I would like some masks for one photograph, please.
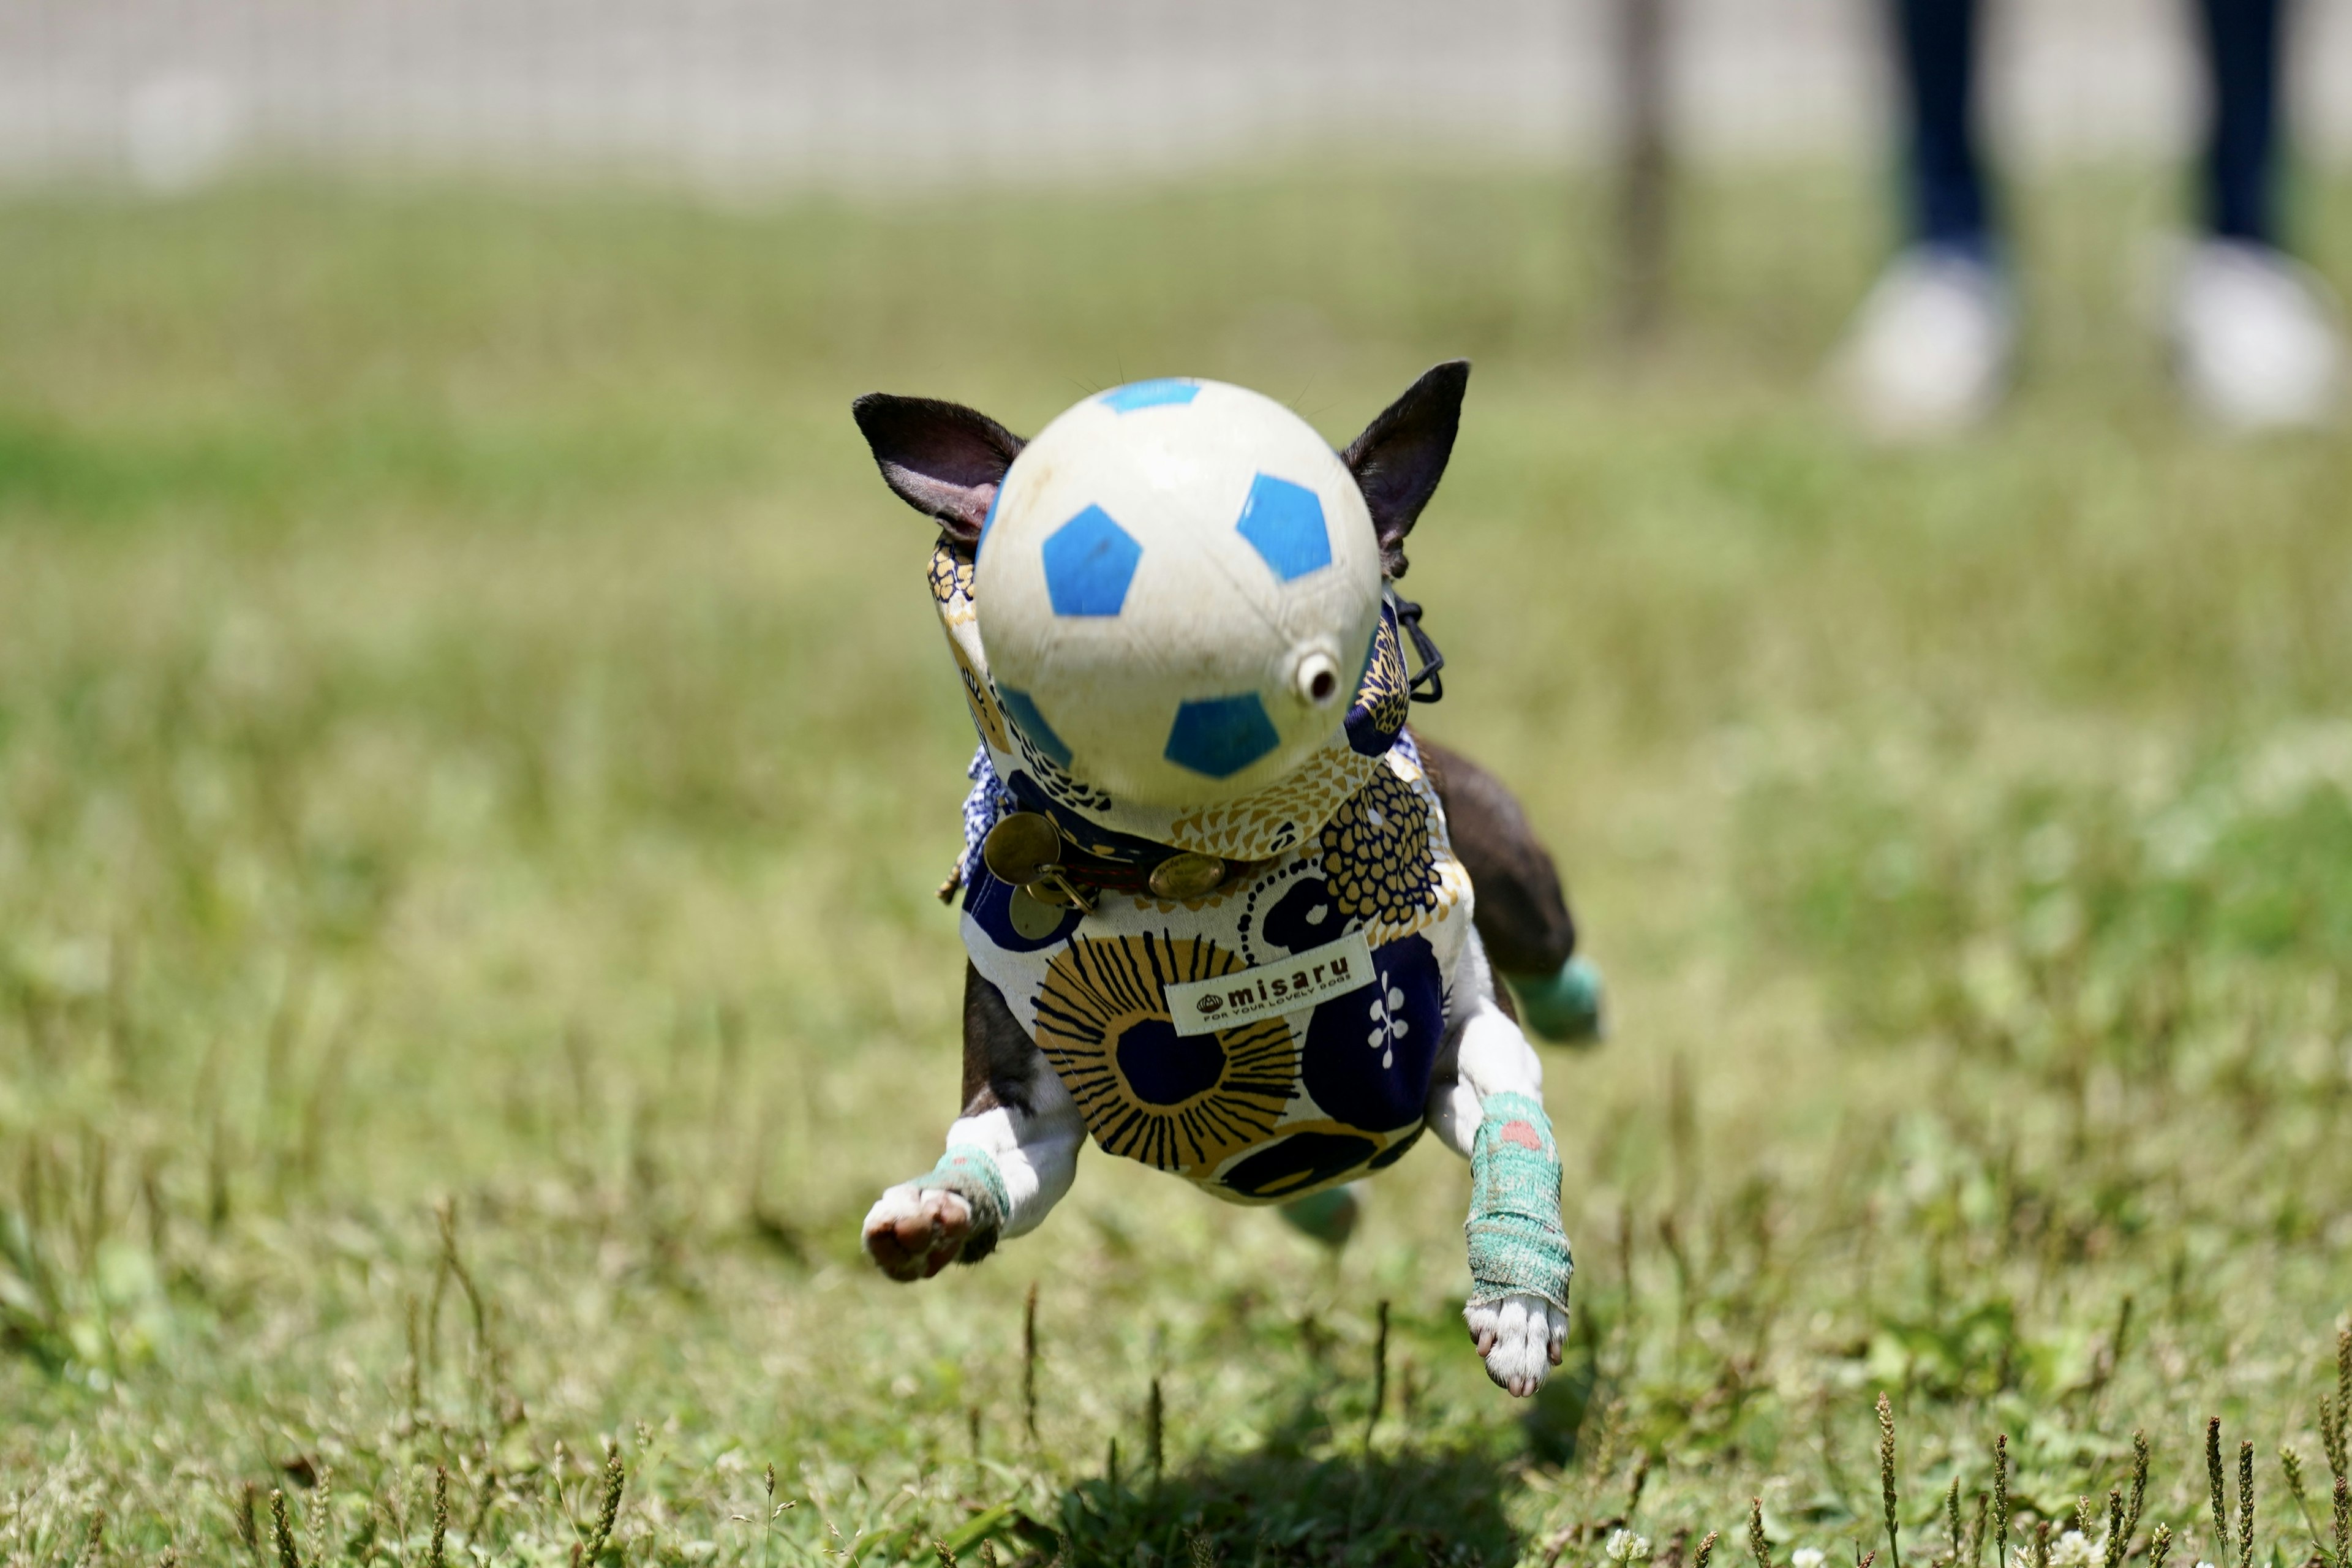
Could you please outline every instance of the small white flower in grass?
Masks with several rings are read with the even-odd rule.
[[[1612,1563],[1630,1563],[1646,1562],[1652,1557],[1653,1547],[1650,1540],[1621,1527],[1608,1537],[1604,1548],[1607,1556]]]
[[[1825,1561],[1825,1553],[1818,1548],[1805,1547],[1794,1551],[1790,1557],[1791,1568],[1822,1568]]]
[[[2050,1557],[2051,1568],[2089,1568],[2104,1560],[2104,1541],[2095,1542],[2079,1531],[2069,1530],[2063,1532],[2051,1549]]]

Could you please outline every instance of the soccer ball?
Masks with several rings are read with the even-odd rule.
[[[1002,709],[1032,748],[1076,777],[1138,804],[1173,807],[1212,804],[1252,793],[1287,774],[1337,734],[1370,660],[1383,592],[1379,545],[1363,496],[1346,466],[1308,424],[1283,405],[1247,389],[1210,381],[1157,380],[1125,385],[1069,408],[1030,442],[1009,468],[979,540],[973,595],[982,641]]]

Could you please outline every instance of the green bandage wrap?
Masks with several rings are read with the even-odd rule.
[[[1508,975],[1525,1026],[1540,1038],[1556,1043],[1588,1044],[1602,1038],[1604,988],[1600,972],[1586,957],[1570,956],[1556,973],[1549,975]]]
[[[947,1189],[964,1198],[973,1210],[972,1229],[976,1235],[992,1236],[1002,1229],[1009,1211],[1009,1195],[1001,1172],[992,1154],[975,1145],[949,1146],[933,1170],[914,1184],[919,1190]]]
[[[1474,1286],[1468,1305],[1493,1304],[1514,1293],[1537,1296],[1566,1313],[1572,1265],[1569,1242],[1559,1222],[1560,1166],[1551,1127],[1540,1102],[1526,1095],[1504,1091],[1486,1098],[1472,1152],[1473,1197],[1465,1230]]]

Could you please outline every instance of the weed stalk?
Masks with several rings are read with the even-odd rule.
[[[2231,1545],[2226,1501],[2220,1417],[2208,1418],[2206,1454],[2214,1541],[2214,1562],[2227,1562]]]
[[[1033,1279],[1025,1294],[1023,1325],[1023,1395],[1025,1429],[1033,1447],[1038,1443],[1036,1377],[1038,1356],[1037,1319],[1038,1287]]]
[[[1160,1380],[1155,1377],[1150,1383],[1147,1427],[1148,1459],[1153,1483],[1157,1484],[1162,1476],[1164,1455],[1164,1405]]]
[[[310,1562],[320,1568],[328,1563],[330,1529],[331,1521],[334,1473],[331,1467],[320,1466],[313,1495],[307,1511],[307,1542]]]
[[[260,1559],[260,1548],[256,1513],[257,1495],[257,1487],[248,1480],[240,1488],[236,1507],[236,1522],[239,1542],[257,1564]]]
[[[1995,1466],[1993,1504],[1995,1517],[1997,1547],[1994,1568],[2008,1568],[2009,1541],[2011,1520],[2011,1507],[2008,1483],[2010,1472],[2007,1435],[1998,1435],[1995,1446]]]
[[[2238,1501],[2240,1568],[2252,1568],[2254,1550],[2255,1503],[2253,1444],[2250,1440],[2242,1442],[2239,1459]]]
[[[433,1526],[427,1559],[428,1568],[446,1568],[446,1542],[448,1514],[448,1477],[446,1466],[436,1464],[435,1475]]]
[[[612,1537],[625,1481],[625,1470],[618,1442],[608,1447],[598,1520],[585,1552],[586,1561],[593,1563],[603,1552]]]
[[[2144,1430],[2136,1430],[2133,1435],[2134,1465],[2130,1500],[2123,1522],[2123,1539],[2126,1552],[2131,1540],[2137,1533],[2142,1516],[2150,1462],[2150,1448]]]
[[[281,1489],[272,1489],[269,1500],[273,1541],[280,1568],[303,1568],[295,1544],[286,1501]]]
[[[1902,1568],[1899,1547],[1898,1499],[1895,1478],[1895,1432],[1890,1400],[1882,1391],[1877,1398],[1876,1410],[1880,1432],[1879,1462],[1885,1523],[1888,1539],[1890,1568]]]

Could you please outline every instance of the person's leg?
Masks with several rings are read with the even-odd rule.
[[[2187,251],[2177,286],[2170,324],[2177,363],[2191,398],[2223,424],[2247,428],[2318,424],[2331,416],[2345,377],[2345,342],[2336,310],[2321,280],[2284,253],[2278,208],[2282,149],[2280,93],[2287,0],[2197,0],[2210,92],[2210,112],[2199,184],[2202,238]]]
[[[2282,62],[2283,0],[2198,0],[2212,102],[2201,175],[2202,219],[2211,235],[2273,247],[2280,243],[2276,216],[2279,77]]]
[[[1991,215],[1977,133],[1975,86],[1979,5],[1976,0],[1893,0],[1896,49],[1903,84],[1909,140],[1906,152],[1912,242],[1986,251],[1991,230]],[[2227,8],[2232,0],[2208,0],[2209,5]]]
[[[1906,138],[1902,161],[1907,198],[1906,243],[1864,301],[1833,364],[1854,416],[1867,427],[1891,439],[1920,438],[1950,433],[1981,419],[1997,405],[2007,384],[2014,333],[2013,307],[1995,254],[1994,216],[1979,142],[1976,102],[1978,0],[1888,0]]]

